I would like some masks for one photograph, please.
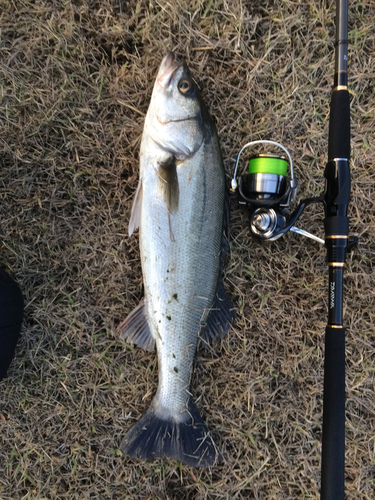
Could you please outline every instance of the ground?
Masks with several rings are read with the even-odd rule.
[[[127,236],[131,201],[137,185],[140,138],[156,72],[164,53],[170,48],[188,62],[217,125],[228,179],[233,172],[237,152],[246,141],[264,138],[284,143],[293,156],[300,197],[319,195],[324,188],[323,172],[327,158],[329,103],[334,71],[334,2],[288,0],[244,1],[114,1],[1,0],[0,5],[0,246],[0,264],[20,283],[26,305],[22,337],[7,379],[0,383],[0,500],[75,500],[276,499],[319,499],[324,341],[328,299],[326,253],[322,245],[292,233],[269,245],[259,246],[249,235],[246,214],[231,200],[231,255],[225,267],[225,283],[237,311],[237,321],[227,338],[198,353],[193,389],[197,404],[223,453],[226,463],[208,470],[193,469],[166,459],[144,464],[122,456],[117,447],[127,430],[147,407],[157,386],[157,357],[121,342],[115,328],[142,298],[142,279],[137,235]],[[344,322],[347,329],[346,352],[346,499],[373,499],[375,483],[374,312],[374,150],[374,0],[352,0],[349,9],[349,79],[352,125],[352,192],[349,210],[351,234],[359,236],[359,246],[347,258],[344,291]],[[298,225],[320,236],[324,234],[320,207],[308,208]]]

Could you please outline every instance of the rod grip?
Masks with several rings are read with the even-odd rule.
[[[331,217],[326,217],[324,220],[325,235],[328,236],[337,235],[348,236],[349,232],[349,218],[346,216],[335,216]],[[349,195],[350,193],[350,185],[349,187]],[[350,200],[348,198],[347,202]]]
[[[350,159],[350,103],[348,90],[334,90],[331,97],[330,114],[329,134],[328,151],[328,160],[330,161],[336,158],[341,158]]]
[[[323,426],[322,447],[321,500],[344,500],[345,451],[345,328],[341,327],[337,328],[326,326],[325,349],[324,378]]]

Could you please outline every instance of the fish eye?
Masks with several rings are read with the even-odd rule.
[[[194,89],[194,86],[192,81],[187,79],[183,79],[179,81],[178,88],[179,90],[182,94],[187,95],[188,95],[192,93]]]

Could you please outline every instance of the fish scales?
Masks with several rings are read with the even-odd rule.
[[[177,169],[180,198],[178,213],[168,215],[163,199],[157,188],[158,180],[155,171],[148,169],[148,174],[143,177],[143,185],[144,193],[149,191],[155,193],[150,202],[142,207],[140,231],[140,246],[145,288],[145,301],[147,305],[147,314],[150,319],[153,336],[156,340],[159,362],[159,387],[157,397],[164,412],[173,409],[174,413],[184,413],[189,396],[188,391],[191,370],[203,311],[212,306],[220,270],[219,258],[221,245],[225,188],[223,175],[217,175],[217,160],[212,153],[213,145],[210,143],[201,147],[193,158],[185,160]],[[148,165],[152,158],[147,157],[140,160]]]
[[[192,401],[190,383],[199,334],[210,329],[210,337],[219,337],[228,332],[233,316],[228,298],[223,291],[220,277],[223,246],[224,215],[226,191],[224,172],[216,130],[207,112],[186,66],[176,62],[173,54],[168,54],[161,64],[146,118],[140,153],[140,181],[134,201],[129,228],[130,233],[139,225],[140,250],[144,283],[144,301],[121,325],[121,337],[149,349],[156,343],[159,369],[158,389],[149,409],[125,436],[120,448],[125,454],[147,460],[167,456],[194,466],[208,466],[220,460],[220,455],[206,425]]]

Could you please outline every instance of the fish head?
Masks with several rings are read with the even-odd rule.
[[[153,140],[165,150],[182,159],[195,153],[201,145],[207,133],[207,128],[210,120],[203,104],[197,85],[191,75],[186,63],[176,61],[174,54],[170,51],[164,58],[160,66],[154,87],[146,120],[146,126]]]

